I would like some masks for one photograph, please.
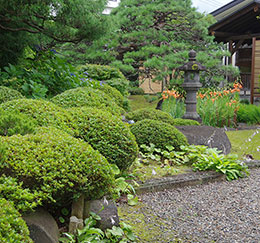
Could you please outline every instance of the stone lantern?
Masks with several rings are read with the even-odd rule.
[[[197,99],[196,94],[197,96],[197,92],[202,86],[201,82],[200,84],[200,79],[199,72],[202,71],[206,71],[206,68],[196,61],[196,52],[192,49],[189,53],[189,62],[188,62],[182,66],[177,69],[178,70],[184,71],[184,82],[182,86],[186,92],[186,98],[185,102],[186,106],[186,112],[184,116],[182,117],[185,119],[190,119],[199,121],[201,120],[199,115],[198,114],[196,109]]]

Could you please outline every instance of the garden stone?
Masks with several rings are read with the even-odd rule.
[[[84,219],[90,216],[90,212],[92,212],[98,214],[101,218],[97,225],[99,228],[103,230],[110,229],[114,226],[119,226],[119,220],[118,211],[115,202],[111,200],[106,200],[108,199],[104,198],[100,200],[86,201],[85,202],[84,215]]]
[[[231,153],[230,152],[231,148],[231,144],[224,130],[224,129],[212,127],[210,126],[176,126],[176,128],[180,131],[187,137],[189,144],[199,145],[203,145],[207,146],[211,148],[216,148],[220,150],[225,154]]]
[[[29,229],[31,239],[36,243],[58,243],[59,235],[59,231],[58,226],[54,218],[45,210],[41,208],[39,209],[38,209],[34,212],[30,214],[23,217]]]

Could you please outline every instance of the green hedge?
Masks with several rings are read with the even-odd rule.
[[[120,118],[114,116],[109,112],[93,108],[82,107],[80,108],[73,108],[68,110],[74,115],[75,123],[75,130],[79,131],[78,137],[83,139],[89,143],[94,149],[98,150],[101,154],[105,156],[110,163],[114,163],[122,170],[124,170],[130,166],[134,161],[137,156],[138,152],[138,148],[136,143],[135,138],[128,127],[122,122]]]
[[[119,115],[124,112],[122,108],[117,105],[111,98],[102,91],[100,90],[87,87],[81,87],[74,89],[68,90],[52,98],[51,101],[56,104],[62,107],[66,108],[79,107],[86,106],[91,107],[95,107],[109,111],[115,115]]]
[[[8,111],[1,109],[0,110],[0,136],[11,136],[15,134],[19,134],[23,135],[34,132],[36,126],[36,122],[34,119],[27,115],[16,111]]]
[[[19,92],[15,90],[4,86],[0,86],[0,104],[11,100],[24,98],[24,96]]]
[[[255,105],[240,104],[237,113],[237,121],[240,122],[251,124],[260,124],[260,107]]]
[[[183,145],[188,145],[188,142],[185,136],[178,130],[173,126],[167,123],[162,122],[154,120],[146,119],[139,121],[131,125],[131,130],[134,135],[139,146],[143,144],[148,145],[149,147],[150,143],[154,144],[156,148],[160,148],[164,150],[166,150],[166,146],[173,146],[176,150],[180,150],[180,146]]]
[[[37,191],[43,200],[49,203],[55,201],[61,204],[72,199],[76,195],[80,193],[85,193],[87,199],[93,199],[102,197],[105,194],[111,193],[114,182],[113,172],[108,162],[99,152],[94,150],[90,145],[83,141],[75,138],[55,128],[47,127],[49,128],[39,128],[36,134],[29,134],[24,136],[16,135],[9,137],[0,137],[0,141],[5,147],[4,152],[5,156],[2,163],[0,163],[0,173],[16,178],[23,183],[23,188],[28,188],[34,192]]]
[[[3,243],[33,243],[29,236],[29,231],[27,226],[25,222],[22,218],[19,212],[16,210],[11,202],[9,202],[3,198],[0,198],[0,242]]]
[[[129,86],[129,82],[120,71],[119,69],[113,67],[102,65],[91,64],[88,64],[79,66],[80,71],[85,73],[90,78],[100,81],[104,81],[109,85],[117,89],[124,97],[127,93],[128,87]]]
[[[43,100],[27,99],[17,99],[19,100],[14,100],[4,103],[0,105],[0,109],[7,111],[16,111],[28,115],[36,121],[38,126],[52,126],[73,134],[73,132],[67,124],[71,123],[72,118],[68,112],[63,108],[56,105],[51,102]]]
[[[148,108],[142,108],[144,109],[139,109],[129,113],[126,115],[126,119],[130,120],[134,120],[135,122],[140,121],[144,119],[149,119],[161,121],[169,124],[174,126],[177,125],[200,125],[199,122],[193,120],[177,118],[175,119],[170,115],[167,113],[160,110]]]

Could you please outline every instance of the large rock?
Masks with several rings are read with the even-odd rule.
[[[115,202],[111,200],[106,200],[106,198],[100,200],[86,201],[85,200],[84,213],[84,219],[90,216],[90,212],[92,212],[98,214],[101,218],[101,219],[98,223],[98,227],[103,230],[110,229],[114,226],[119,226],[119,220],[118,211]]]
[[[187,137],[189,144],[200,145],[205,145],[211,148],[217,148],[223,152],[225,154],[231,153],[230,152],[231,148],[231,144],[224,130],[224,129],[207,126],[176,126],[176,128],[180,131]]]
[[[58,226],[56,222],[52,216],[46,211],[43,209],[37,209],[36,211],[30,214],[23,217],[23,218],[26,222],[30,232],[30,236],[32,240],[36,243],[58,243],[59,235],[59,231]]]

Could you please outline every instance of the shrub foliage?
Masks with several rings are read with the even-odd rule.
[[[100,90],[87,87],[79,87],[81,88],[71,89],[66,91],[52,98],[51,101],[56,104],[62,107],[66,108],[79,107],[86,106],[91,107],[95,107],[111,111],[114,114],[119,114],[123,111],[122,110],[110,97]]]
[[[146,119],[139,121],[132,125],[131,128],[132,133],[136,136],[136,140],[139,146],[143,144],[148,145],[149,147],[150,143],[154,144],[156,148],[160,148],[161,149],[166,150],[166,146],[173,146],[176,150],[180,150],[180,146],[183,145],[188,145],[188,142],[185,136],[178,130],[173,126],[164,122],[157,121],[155,120]]]
[[[3,243],[33,243],[29,236],[29,231],[24,220],[22,218],[20,214],[14,207],[12,203],[3,198],[0,198],[0,242]]]
[[[37,192],[41,193],[42,198],[47,202],[53,202],[51,201],[62,202],[69,200],[79,193],[85,193],[87,199],[101,198],[105,193],[110,193],[114,184],[114,177],[110,166],[106,159],[97,151],[96,151],[89,145],[83,141],[75,138],[57,129],[48,127],[50,128],[39,128],[36,134],[32,134],[23,136],[19,135],[15,135],[11,137],[0,137],[1,144],[5,144],[5,159],[0,165],[0,173],[16,178],[23,183],[23,186]]]
[[[15,90],[4,86],[0,86],[0,104],[14,99],[20,99],[25,97],[19,92]]]
[[[94,108],[80,107],[82,108],[74,108],[69,110],[73,115],[75,122],[76,130],[79,132],[78,137],[83,139],[89,143],[93,148],[99,151],[102,155],[106,157],[109,162],[116,164],[119,168],[123,170],[129,167],[134,161],[137,156],[138,148],[136,143],[135,138],[128,127],[122,122],[120,118],[113,116],[111,113]]]
[[[169,124],[174,126],[177,125],[201,125],[196,121],[187,119],[175,118],[175,119],[169,114],[165,112],[159,110],[147,108],[142,108],[144,109],[139,109],[134,111],[127,114],[126,117],[129,120],[134,120],[135,122],[140,121],[145,119],[149,119],[161,121]]]

